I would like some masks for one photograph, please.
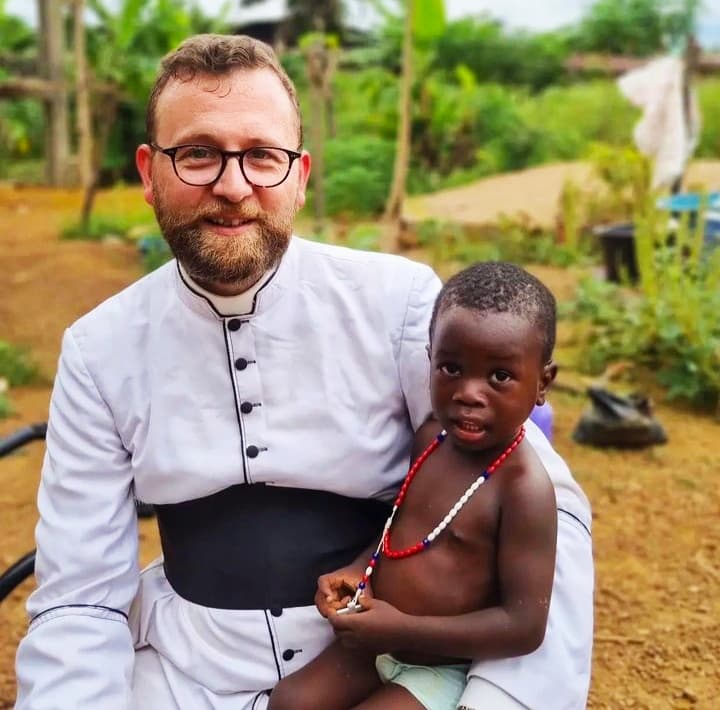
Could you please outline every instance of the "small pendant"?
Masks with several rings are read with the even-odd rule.
[[[359,613],[365,610],[364,609],[361,604],[357,603],[353,598],[347,605],[347,606],[337,611],[337,614],[350,614]]]

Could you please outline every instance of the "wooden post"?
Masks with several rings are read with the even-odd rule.
[[[400,83],[398,130],[393,182],[385,210],[385,219],[388,223],[389,230],[383,240],[383,251],[397,251],[399,247],[400,225],[405,194],[410,152],[411,130],[411,112],[412,108],[411,97],[413,74],[413,32],[415,4],[414,0],[407,0],[402,56],[402,73]]]
[[[65,186],[67,181],[69,153],[68,138],[68,101],[67,88],[64,81],[63,62],[64,47],[63,34],[63,0],[38,0],[41,49],[41,59],[40,66],[45,78],[56,86],[52,96],[44,101],[46,122],[45,133],[47,176],[48,183],[53,186]]]
[[[85,0],[74,0],[73,5],[74,16],[75,72],[76,100],[76,125],[78,145],[78,174],[81,187],[86,190],[93,180],[92,139],[92,129],[86,51],[84,18]]]

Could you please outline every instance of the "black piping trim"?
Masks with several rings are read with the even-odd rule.
[[[272,631],[271,623],[268,617],[268,610],[263,611],[264,614],[272,647],[273,654],[277,671],[278,677],[278,681],[282,679],[281,671],[275,641]]]
[[[585,530],[590,537],[592,537],[591,531],[587,526],[580,518],[569,511],[561,508],[557,508],[558,512],[562,512],[576,520]]]
[[[40,612],[31,619],[30,624],[42,616],[52,611],[65,608],[87,608],[100,609],[116,613],[124,617],[128,621],[128,615],[122,611],[117,609],[101,605],[85,604],[69,604],[67,605],[60,605],[48,608]]]
[[[250,312],[251,315],[254,314],[257,306],[257,299],[260,294],[274,279],[280,268],[279,262],[278,264],[273,272],[266,282],[260,287],[253,297],[253,303],[252,308]]]
[[[269,689],[261,691],[254,697],[252,705],[250,710],[255,710],[256,706],[257,708],[257,703],[260,698],[264,696],[269,696],[271,695],[271,691],[272,690]]]
[[[250,316],[255,314],[257,303],[257,299],[259,295],[274,279],[279,270],[279,264],[270,276],[254,295],[251,309],[248,313],[240,314],[223,314],[218,311],[215,306],[209,298],[195,289],[192,285],[184,279],[179,263],[176,259],[176,267],[181,280],[188,290],[198,297],[203,299],[209,306],[216,316],[220,318],[241,318]]]
[[[239,409],[238,398],[237,385],[233,368],[233,356],[231,352],[229,335],[224,320],[221,324],[223,330],[223,334],[228,362],[229,374],[233,392],[233,398],[238,428],[240,435],[240,446],[243,469],[243,479],[246,484],[250,483],[247,472],[246,458],[244,442],[244,432],[242,424],[241,414]]]

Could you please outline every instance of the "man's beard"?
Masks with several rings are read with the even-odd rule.
[[[219,284],[230,285],[246,282],[250,285],[276,264],[287,249],[291,235],[295,209],[271,216],[254,209],[228,203],[217,202],[198,211],[190,218],[167,207],[160,191],[154,189],[154,209],[160,229],[172,252],[191,277],[201,285]],[[219,218],[241,220],[254,219],[254,224],[240,236],[225,236],[211,233],[211,228],[205,220]]]

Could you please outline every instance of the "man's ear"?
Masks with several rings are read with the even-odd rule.
[[[558,368],[554,361],[550,360],[544,365],[538,389],[538,393],[536,403],[539,407],[545,403],[546,395],[557,375]]]
[[[429,360],[431,360],[431,345],[428,343],[425,347],[426,352]]]
[[[153,149],[147,144],[140,144],[137,149],[135,156],[137,169],[143,184],[143,191],[145,200],[149,205],[153,205],[152,176],[152,163]]]
[[[299,179],[296,205],[297,209],[301,209],[305,204],[306,200],[306,191],[312,165],[311,155],[306,151],[302,151],[302,154],[298,160],[299,166]]]

